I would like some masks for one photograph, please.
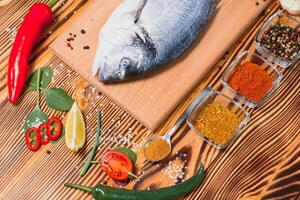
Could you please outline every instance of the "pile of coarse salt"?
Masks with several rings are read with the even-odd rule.
[[[185,168],[181,165],[175,164],[177,163],[172,163],[172,161],[169,161],[169,163],[167,167],[162,170],[162,172],[165,176],[175,182],[172,184],[175,184],[178,178],[181,179],[183,179],[185,174],[183,171],[183,168]]]
[[[132,146],[132,150],[136,152],[140,150],[144,145],[146,141],[145,137],[144,139],[143,137],[142,140],[138,142],[136,142],[132,141],[132,140],[137,133],[132,131],[132,128],[129,128],[127,132],[125,134],[123,133],[112,132],[110,128],[102,130],[100,141],[104,143],[102,144],[111,143],[116,143],[116,146]]]
[[[179,180],[177,179],[183,180],[185,175],[186,175],[187,178],[191,177],[183,171],[185,171],[189,168],[186,166],[185,165],[187,161],[186,160],[182,160],[182,158],[184,158],[188,155],[184,153],[180,153],[176,152],[176,156],[174,160],[168,162],[167,167],[163,168],[162,172],[165,176],[173,181],[173,184],[177,184],[175,183]],[[175,162],[178,160],[179,160],[184,163]]]
[[[65,67],[64,63],[59,63],[56,68],[53,69],[52,83],[53,82],[54,84],[58,75],[59,75],[61,70]],[[53,66],[53,64],[50,64],[49,67],[52,68]]]
[[[14,41],[17,33],[17,29],[15,27],[11,28],[7,27],[6,29],[5,27],[5,30],[8,34],[9,32],[9,39],[10,41]]]

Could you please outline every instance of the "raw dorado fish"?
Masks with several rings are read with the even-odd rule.
[[[106,82],[122,80],[144,74],[148,73],[161,67],[161,65],[170,61],[181,55],[192,43],[197,37],[213,14],[217,4],[215,0],[124,0],[113,12],[101,30],[99,36],[99,43],[94,62],[92,71],[94,76],[98,75],[100,81]]]

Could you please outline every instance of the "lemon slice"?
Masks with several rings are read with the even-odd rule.
[[[76,152],[81,148],[82,148],[85,143],[86,135],[85,124],[83,116],[81,112],[76,103],[75,101],[67,117],[66,124],[65,136],[66,144],[69,149],[74,152]]]
[[[287,10],[290,14],[295,15],[296,15],[300,14],[300,0],[280,0],[280,3],[283,8],[283,9]]]

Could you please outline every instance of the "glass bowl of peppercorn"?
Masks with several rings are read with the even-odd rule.
[[[231,98],[222,93],[211,88],[206,88],[203,92],[204,96],[188,117],[187,122],[191,129],[195,131],[199,135],[207,142],[212,145],[218,149],[223,149],[227,147],[233,143],[239,136],[244,128],[250,120],[250,114],[237,102]]]
[[[299,60],[300,56],[300,22],[294,18],[284,14],[280,12],[277,12],[268,19],[257,34],[255,38],[255,42],[257,47],[257,51],[263,56],[269,60],[279,65],[284,68],[286,68],[294,64]]]
[[[229,65],[225,70],[222,76],[221,81],[225,88],[227,89],[235,95],[237,99],[242,99],[243,103],[249,107],[254,108],[264,103],[271,95],[276,89],[279,85],[284,75],[272,64],[268,60],[261,56],[255,53],[248,51],[244,51],[236,57]]]

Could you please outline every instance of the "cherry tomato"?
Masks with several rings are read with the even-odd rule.
[[[44,145],[48,144],[49,143],[49,139],[47,135],[47,123],[42,123],[39,127],[39,131],[41,135],[41,144]]]
[[[41,146],[41,135],[38,129],[34,127],[29,128],[26,132],[25,135],[26,144],[29,150],[33,151],[37,151]]]
[[[47,123],[47,138],[48,136],[49,140],[54,141],[58,140],[61,137],[62,133],[62,123],[60,119],[56,117],[51,117]]]
[[[112,179],[120,181],[127,179],[129,176],[128,172],[132,172],[133,169],[133,165],[131,160],[124,154],[120,152],[111,150],[103,154],[101,158],[101,166],[103,169]]]

